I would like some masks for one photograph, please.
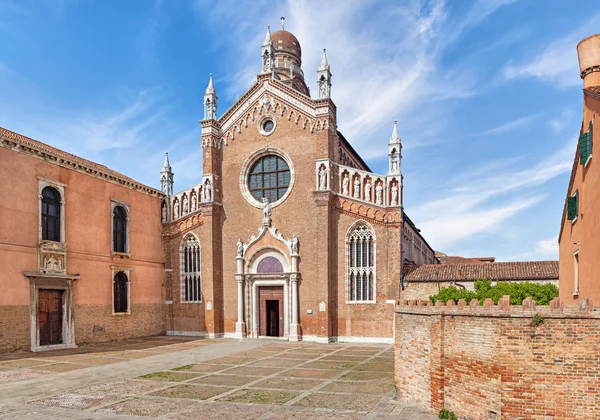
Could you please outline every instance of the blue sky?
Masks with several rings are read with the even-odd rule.
[[[219,114],[223,113],[251,84],[260,67],[260,46],[268,23],[276,30],[280,16],[286,16],[286,28],[297,36],[303,49],[303,69],[313,92],[322,48],[326,48],[333,75],[332,97],[337,106],[339,128],[376,172],[387,172],[387,144],[395,118],[404,144],[402,167],[405,178],[404,202],[406,210],[434,248],[451,255],[495,256],[500,260],[556,259],[560,219],[581,120],[582,97],[575,45],[579,40],[599,30],[600,14],[595,1],[547,0],[441,0],[287,1],[127,0],[0,0],[0,125],[65,150],[106,165],[156,188],[164,153],[169,150],[177,191],[201,179],[200,120],[202,116],[202,96],[212,71],[220,100]]]

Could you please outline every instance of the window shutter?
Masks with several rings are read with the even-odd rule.
[[[577,216],[578,210],[578,195],[576,191],[575,195],[568,197],[567,207],[568,213],[568,220],[570,221],[574,220]]]
[[[581,134],[579,138],[580,156],[580,164],[585,164],[587,161],[589,154],[589,142],[588,140],[589,136],[589,132],[588,132]]]
[[[588,155],[590,155],[592,154],[592,150],[593,140],[592,142],[593,134],[593,121],[590,121],[588,132]]]

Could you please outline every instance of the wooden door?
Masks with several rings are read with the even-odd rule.
[[[259,316],[260,320],[259,335],[264,336],[272,336],[279,337],[283,336],[284,331],[283,322],[284,315],[283,306],[283,286],[268,286],[264,287],[259,287]]]
[[[60,344],[63,342],[62,337],[62,301],[63,291],[59,290],[44,290],[40,289],[38,293],[38,319],[40,331],[40,345],[47,345]]]

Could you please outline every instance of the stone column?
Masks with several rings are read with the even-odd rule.
[[[244,284],[243,265],[243,257],[239,256],[237,258],[237,271],[236,278],[238,290],[238,316],[236,324],[236,328],[235,337],[241,339],[246,337],[246,325],[244,321],[244,297],[243,288]]]
[[[289,336],[289,341],[301,341],[301,328],[298,322],[298,311],[299,307],[298,302],[298,254],[291,254],[292,262],[292,272],[290,276],[291,297],[292,309],[290,329]]]

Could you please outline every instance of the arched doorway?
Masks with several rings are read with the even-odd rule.
[[[278,337],[287,338],[289,334],[290,313],[289,294],[290,265],[285,256],[277,248],[264,248],[258,250],[251,256],[246,277],[249,290],[250,303],[249,301],[250,334],[254,337]]]

